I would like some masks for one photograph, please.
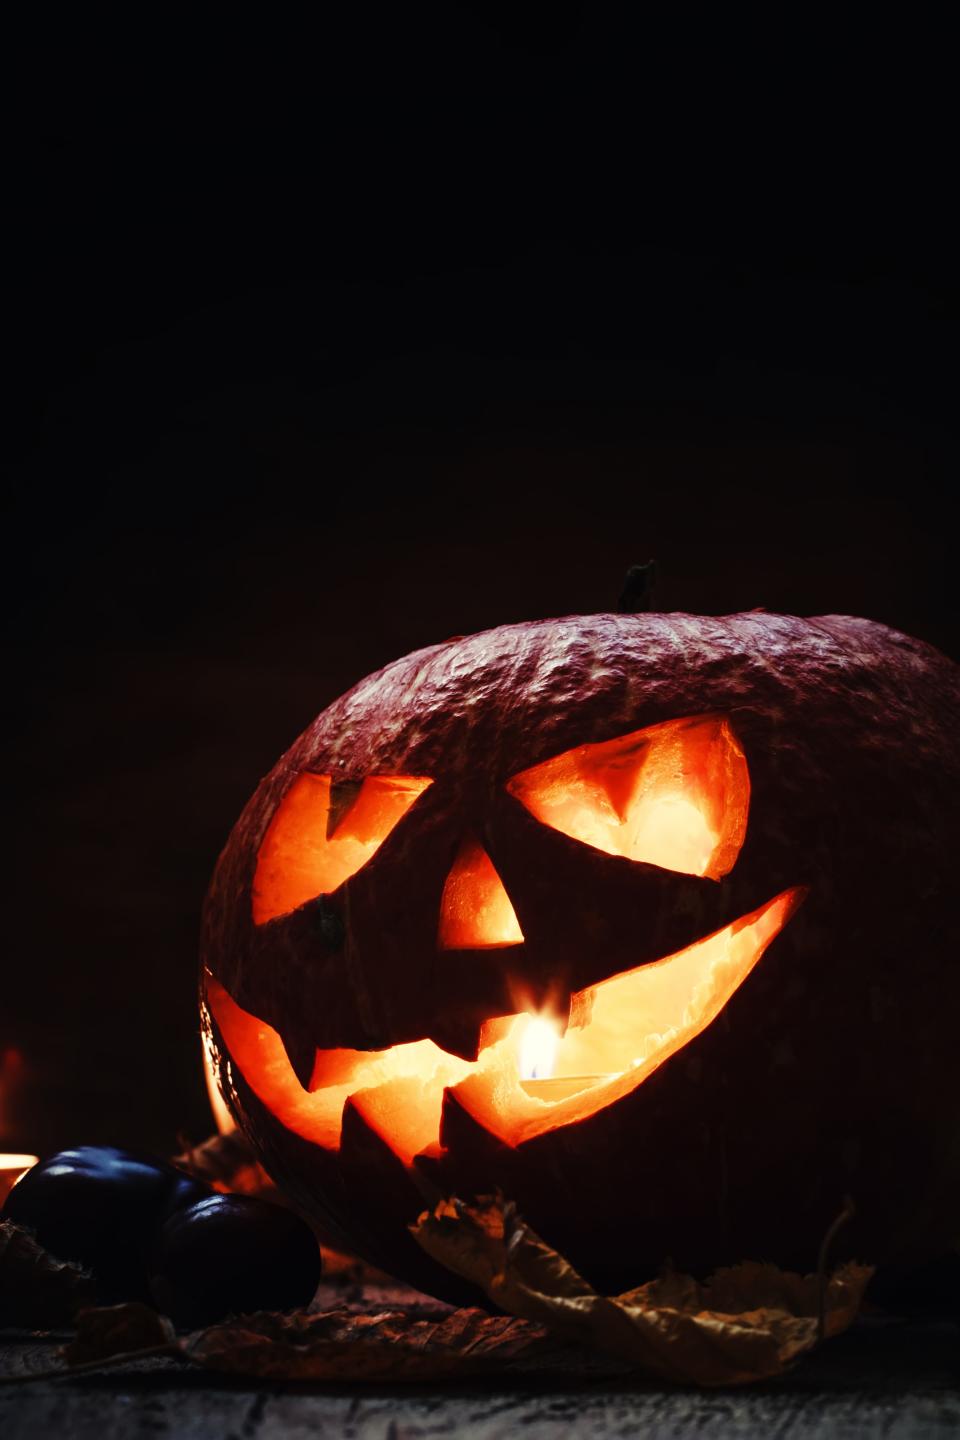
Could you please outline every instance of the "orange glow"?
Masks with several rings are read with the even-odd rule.
[[[750,786],[745,758],[725,717],[709,716],[663,723],[608,741],[580,746],[515,776],[506,787],[542,823],[602,851],[675,871],[718,879],[732,868],[745,838]]]
[[[475,838],[469,837],[463,842],[445,883],[441,902],[438,940],[441,949],[493,948],[521,943],[524,938],[510,899],[487,853]]]
[[[202,1048],[205,1084],[209,1103],[218,1134],[225,1135],[234,1131],[236,1127],[228,1107],[221,1094],[215,1076],[209,1034],[205,1031],[202,1036]]]
[[[583,1024],[549,1040],[544,1016],[515,1015],[485,1026],[489,1040],[476,1062],[465,1062],[425,1039],[378,1052],[344,1050],[318,1051],[310,1090],[302,1089],[276,1031],[240,1008],[217,981],[208,975],[207,999],[230,1059],[262,1102],[290,1130],[329,1149],[338,1148],[343,1107],[348,1098],[405,1163],[438,1142],[443,1090],[454,1086],[459,1101],[488,1131],[512,1146],[547,1130],[585,1118],[629,1093],[714,1020],[799,905],[806,891],[794,886],[734,923],[674,955],[607,980],[575,999],[571,1014],[583,1016]],[[570,1078],[570,1086],[526,1079],[523,1072],[545,1055],[551,1043],[555,1046],[554,1081]]]
[[[437,1138],[443,1089],[464,1079],[474,1067],[440,1049],[433,1041],[423,1040],[372,1052],[343,1049],[319,1052],[309,1091],[301,1086],[289,1062],[281,1038],[274,1029],[239,1007],[221,984],[207,974],[207,1000],[229,1054],[228,1064],[236,1064],[256,1095],[286,1128],[330,1150],[339,1147],[342,1111],[349,1097],[406,1162]]]
[[[37,1155],[14,1153],[0,1153],[0,1206],[4,1203],[8,1194],[28,1170],[38,1163]]]
[[[557,1047],[553,1078],[595,1077],[596,1083],[566,1099],[559,1090],[556,1104],[531,1096],[512,1075],[505,1056],[483,1052],[474,1075],[458,1088],[458,1099],[487,1129],[512,1146],[545,1131],[588,1116],[630,1092],[716,1018],[798,906],[806,891],[794,886],[749,915],[672,956],[599,983],[584,998],[585,1023],[577,1029],[572,1024]],[[501,1044],[508,1049],[530,1021],[518,1016],[513,1031]]]
[[[333,892],[368,861],[431,781],[427,778],[369,776],[358,787],[331,786],[331,776],[301,773],[283,798],[269,826],[260,849],[253,887],[253,919],[258,925],[288,913],[320,895]],[[340,794],[345,788],[347,805],[343,807]]]

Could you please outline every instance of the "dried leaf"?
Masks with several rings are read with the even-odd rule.
[[[819,1339],[820,1280],[814,1275],[803,1277],[782,1272],[772,1265],[745,1264],[718,1272],[704,1285],[685,1275],[669,1274],[615,1298],[599,1295],[573,1268],[520,1220],[512,1206],[488,1199],[470,1207],[448,1200],[421,1216],[412,1233],[427,1254],[457,1274],[479,1285],[494,1303],[507,1312],[545,1326],[570,1340],[628,1360],[662,1379],[706,1385],[741,1384],[779,1376]],[[848,1263],[831,1276],[824,1294],[825,1335],[835,1335],[846,1329],[856,1315],[872,1269]]]
[[[161,1353],[216,1371],[270,1379],[342,1382],[436,1382],[504,1371],[562,1371],[585,1377],[639,1367],[660,1378],[706,1385],[736,1384],[778,1376],[819,1338],[820,1278],[786,1274],[769,1265],[747,1264],[720,1271],[706,1284],[673,1272],[618,1297],[603,1297],[517,1217],[512,1207],[488,1200],[469,1207],[453,1200],[422,1216],[414,1233],[426,1252],[480,1286],[505,1314],[495,1315],[422,1303],[370,1310],[379,1301],[370,1290],[352,1306],[341,1304],[325,1313],[261,1314],[236,1318],[177,1339],[170,1322],[140,1303],[81,1311],[76,1340],[64,1349],[65,1373]],[[19,1293],[16,1324],[55,1324],[71,1319],[90,1297],[91,1277],[46,1255],[29,1236],[8,1222],[0,1227],[0,1293],[5,1307]],[[847,1264],[831,1278],[824,1292],[824,1334],[838,1334],[854,1319],[871,1270]]]
[[[609,1364],[598,1368],[588,1357],[576,1357],[541,1328],[511,1316],[492,1316],[477,1310],[454,1310],[439,1320],[420,1320],[404,1310],[365,1314],[343,1308],[323,1315],[262,1313],[235,1319],[177,1338],[169,1321],[138,1302],[82,1312],[76,1340],[60,1350],[66,1366],[8,1378],[8,1383],[60,1377],[110,1366],[111,1362],[162,1356],[187,1361],[213,1371],[262,1379],[342,1383],[415,1383],[451,1380],[506,1370],[576,1370],[585,1377],[611,1373]]]
[[[320,1246],[322,1262],[322,1281],[311,1307],[314,1311],[336,1308],[339,1300],[322,1303],[327,1296],[333,1296],[339,1292],[350,1292],[356,1295],[378,1289],[396,1291],[398,1284],[387,1274],[355,1256],[330,1248],[321,1239]],[[410,1291],[411,1295],[418,1297],[421,1302],[424,1298],[418,1291]]]
[[[143,1302],[130,1302],[112,1306],[83,1309],[78,1316],[76,1337],[60,1351],[70,1366],[86,1365],[131,1352],[177,1351],[178,1342],[171,1322]]]
[[[181,1136],[179,1141],[187,1146],[183,1152],[174,1157],[172,1163],[189,1175],[208,1184],[220,1193],[240,1193],[277,1199],[276,1188],[267,1173],[258,1162],[248,1142],[240,1130],[225,1135],[215,1134],[197,1146],[190,1146]]]
[[[0,1221],[0,1326],[14,1326],[25,1329],[52,1329],[72,1324],[78,1311],[94,1301],[94,1283],[90,1274],[77,1265],[58,1261],[44,1250],[29,1232],[9,1221]]]
[[[185,1356],[211,1370],[275,1379],[346,1382],[429,1382],[459,1378],[516,1365],[557,1348],[541,1328],[510,1316],[491,1316],[477,1310],[457,1310],[440,1320],[413,1319],[404,1312],[390,1311],[369,1315],[341,1309],[323,1315],[297,1314],[288,1315],[260,1314],[226,1322],[185,1338],[180,1345]]]

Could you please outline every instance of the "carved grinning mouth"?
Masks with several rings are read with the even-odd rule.
[[[348,1100],[405,1164],[440,1144],[442,1105],[447,1089],[488,1132],[512,1147],[554,1128],[584,1119],[629,1094],[714,1021],[806,896],[805,886],[790,887],[751,913],[674,954],[610,978],[573,997],[570,1027],[556,1045],[554,1072],[557,1098],[525,1088],[521,1056],[537,1016],[524,1012],[485,1023],[478,1060],[470,1063],[448,1053],[429,1039],[400,1044],[384,1051],[318,1050],[309,1088],[300,1085],[277,1031],[237,1005],[221,983],[207,971],[205,1000],[225,1046],[224,1064],[232,1066],[282,1125],[305,1139],[331,1150],[339,1148],[342,1113]]]

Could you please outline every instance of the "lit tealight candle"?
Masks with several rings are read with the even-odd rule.
[[[38,1156],[26,1154],[0,1154],[0,1205],[4,1202],[10,1191],[19,1179],[33,1166],[38,1163]]]
[[[560,1027],[555,1018],[539,1015],[529,1018],[520,1034],[519,1063],[521,1087],[527,1095],[545,1102],[558,1102],[611,1079],[613,1075],[595,1074],[555,1076],[553,1072],[561,1043]]]

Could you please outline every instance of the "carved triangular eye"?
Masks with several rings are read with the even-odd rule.
[[[296,779],[283,798],[267,830],[258,857],[253,886],[253,918],[257,925],[288,913],[321,894],[330,894],[367,862],[422,793],[432,782],[429,778],[369,776],[359,785],[353,782],[331,784],[331,776],[303,773]]]
[[[475,837],[469,835],[462,843],[446,880],[441,901],[438,935],[439,948],[447,950],[482,948],[495,948],[522,943],[524,938],[510,898],[487,852]]]
[[[611,740],[579,746],[513,777],[506,787],[540,822],[604,852],[675,871],[717,879],[732,869],[745,837],[750,789],[746,760],[726,717],[709,715],[661,723]]]

